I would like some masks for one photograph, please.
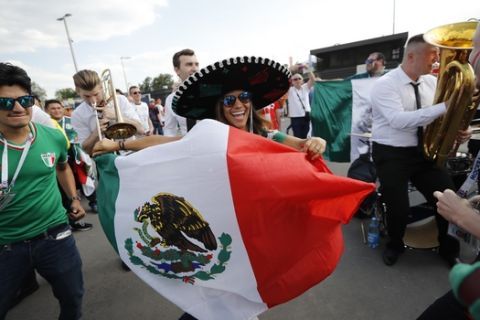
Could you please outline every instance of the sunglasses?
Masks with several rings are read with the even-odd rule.
[[[24,95],[26,96],[21,96],[17,98],[0,97],[0,110],[5,110],[9,111],[13,110],[14,106],[15,106],[15,102],[17,102],[24,108],[28,108],[33,106],[34,104],[34,97],[30,95]]]
[[[223,101],[224,106],[227,107],[232,107],[237,99],[238,98],[240,102],[245,103],[243,104],[250,102],[251,100],[251,96],[252,96],[250,92],[244,91],[239,94],[238,97],[237,97],[233,95],[228,95],[224,96]]]
[[[137,94],[141,94],[141,92],[133,92],[132,94],[136,95]]]

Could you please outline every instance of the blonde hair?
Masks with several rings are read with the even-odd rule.
[[[75,86],[78,89],[82,89],[88,91],[95,89],[99,84],[100,86],[101,82],[97,72],[90,70],[82,70],[74,74],[73,78]]]

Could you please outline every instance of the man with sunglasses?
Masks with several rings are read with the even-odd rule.
[[[47,280],[60,304],[60,319],[80,319],[84,291],[81,259],[69,226],[57,184],[57,177],[62,188],[71,199],[70,216],[76,219],[82,218],[85,214],[77,195],[73,175],[67,163],[67,152],[68,142],[65,137],[59,130],[32,123],[31,118],[34,99],[31,95],[31,81],[24,69],[5,63],[0,63],[0,146],[2,174],[0,189],[0,319],[4,319],[11,304],[23,281],[34,269]]]
[[[147,104],[141,100],[142,96],[141,92],[138,86],[131,86],[129,89],[129,94],[133,100],[132,104],[135,109],[137,113],[143,128],[145,135],[149,136],[152,131],[153,133],[153,125],[150,120],[149,109]]]
[[[311,112],[309,97],[309,93],[315,81],[315,77],[312,71],[308,72],[309,80],[304,84],[303,77],[300,73],[296,73],[291,77],[292,85],[288,92],[288,115],[291,120],[291,126],[293,131],[293,135],[298,138],[303,139],[307,137],[310,127],[310,110]]]
[[[172,111],[172,104],[174,93],[172,93],[166,98],[165,105],[165,122],[163,130],[165,136],[176,136],[179,128],[181,135],[185,135],[188,129],[190,129],[196,122],[189,120],[187,124],[187,119],[179,116]],[[186,80],[191,75],[199,70],[199,63],[194,51],[190,49],[184,49],[175,53],[172,60],[175,72],[182,82]]]
[[[367,58],[365,62],[366,68],[366,72],[356,74],[352,76],[347,78],[352,80],[355,79],[362,79],[374,77],[378,77],[383,75],[386,73],[385,68],[385,56],[380,52],[372,52]]]

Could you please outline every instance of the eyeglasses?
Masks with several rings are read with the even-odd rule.
[[[0,110],[5,110],[9,111],[13,110],[14,106],[15,106],[15,102],[17,102],[24,108],[28,108],[33,106],[34,104],[34,97],[30,95],[24,95],[26,96],[21,96],[17,98],[1,97],[0,98]]]
[[[132,94],[136,95],[137,94],[141,94],[141,92],[133,92]]]
[[[228,95],[224,96],[223,101],[224,106],[227,107],[232,107],[235,103],[236,99],[238,98],[240,102],[245,103],[243,104],[250,102],[252,96],[250,92],[244,91],[239,94],[238,97],[237,97],[233,95]]]
[[[371,64],[376,61],[380,59],[367,59],[365,62],[365,64]]]
[[[300,80],[304,80],[301,78],[294,78],[291,80],[295,81]]]

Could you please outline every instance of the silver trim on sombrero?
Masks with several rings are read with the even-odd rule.
[[[175,93],[174,98],[178,99],[182,96],[189,86],[196,82],[201,78],[217,69],[221,69],[227,66],[243,63],[263,64],[273,68],[284,74],[289,78],[291,77],[291,73],[286,67],[279,63],[275,61],[268,58],[259,57],[253,56],[245,56],[243,57],[233,57],[216,62],[196,72],[188,77],[179,87]]]

